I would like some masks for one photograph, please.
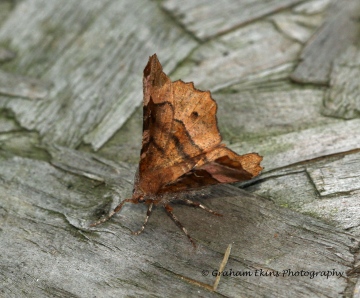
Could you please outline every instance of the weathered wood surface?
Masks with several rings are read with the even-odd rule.
[[[324,102],[324,108],[323,112],[325,115],[347,119],[359,118],[360,112],[360,102],[359,98],[360,90],[360,75],[359,71],[360,67],[360,56],[359,52],[355,46],[349,46],[347,50],[336,59],[333,64],[330,76],[330,87],[326,95]]]
[[[180,1],[111,0],[103,1],[24,0],[0,2],[0,297],[117,297],[122,296],[251,297],[315,297],[359,297],[360,184],[359,89],[359,45],[351,38],[359,29],[357,2],[349,0],[335,13],[339,2],[326,0],[300,1]],[[225,142],[238,153],[255,151],[264,156],[265,171],[253,181],[238,185],[214,187],[187,195],[224,214],[221,218],[181,205],[175,206],[175,212],[198,243],[197,251],[160,208],[155,210],[143,234],[134,237],[129,233],[140,226],[146,212],[144,205],[128,205],[109,222],[95,228],[89,228],[89,224],[108,212],[122,199],[130,195],[141,142],[142,71],[149,56],[155,52],[173,79],[193,80],[198,88],[211,90],[218,103],[218,121]],[[223,276],[215,293],[186,281],[182,276],[211,285],[216,278],[210,273],[216,270],[229,243],[234,246],[225,270],[248,272],[253,276]],[[283,269],[295,272],[328,271],[342,273],[342,277],[283,276]],[[301,75],[301,81],[328,85],[304,85],[292,82],[296,73]],[[281,276],[254,276],[261,271]],[[340,35],[344,38],[342,44],[335,45]],[[321,50],[321,60],[314,59]]]
[[[360,32],[359,20],[360,16],[360,2],[357,0],[346,0],[344,1],[333,1],[328,11],[328,16],[321,29],[309,40],[300,57],[302,61],[298,65],[291,76],[293,80],[300,82],[319,84],[329,84],[330,73],[334,60],[351,46],[358,43]]]
[[[181,2],[173,0],[164,0],[162,6],[179,20],[187,30],[194,34],[199,39],[204,40],[230,31],[254,20],[281,10],[285,9],[302,2],[302,0],[272,0],[268,1],[256,0],[234,1],[230,0],[214,1],[209,2],[205,0],[196,1],[185,1]]]

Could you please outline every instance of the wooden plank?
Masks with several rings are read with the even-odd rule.
[[[40,146],[40,138],[36,132],[29,132],[21,130],[17,124],[13,121],[9,120],[7,121],[5,120],[4,126],[0,130],[4,130],[0,136],[0,158],[5,157],[7,158],[15,156],[20,156],[32,159],[41,160],[48,160],[50,154]],[[2,120],[0,124],[3,124]]]
[[[309,15],[313,15],[313,16],[323,12],[328,6],[331,2],[331,0],[314,0],[312,1],[305,1],[304,3],[300,4],[293,8],[293,10],[295,13],[299,13]]]
[[[255,151],[264,156],[263,165],[267,171],[292,164],[319,157],[351,150],[359,148],[360,140],[360,136],[357,132],[360,125],[360,119],[346,121],[341,121],[335,123],[302,130],[276,136],[269,137],[265,139],[260,143],[248,142],[243,142],[229,145],[231,149],[238,153],[242,153]]]
[[[85,169],[96,168],[105,181],[113,181],[114,167],[111,161],[106,162],[82,157],[83,153],[57,147],[54,157],[59,166],[77,168],[77,176],[53,167],[46,162],[16,157],[0,161],[0,189],[2,228],[0,235],[0,248],[3,253],[1,261],[2,271],[10,282],[3,282],[1,286],[4,295],[25,293],[39,297],[57,293],[60,297],[96,295],[100,297],[112,297],[123,295],[155,294],[167,297],[171,294],[209,297],[230,296],[261,297],[270,292],[279,297],[288,297],[289,288],[293,297],[315,294],[319,296],[338,297],[347,287],[346,278],[329,277],[289,276],[282,271],[290,269],[294,272],[327,271],[343,273],[352,267],[353,256],[350,250],[357,246],[359,240],[350,235],[310,217],[277,206],[270,201],[230,186],[216,187],[209,190],[201,202],[223,213],[224,217],[215,217],[210,214],[184,206],[176,206],[175,212],[199,244],[199,248],[195,252],[183,233],[157,207],[145,232],[139,236],[130,236],[129,231],[137,228],[143,218],[145,210],[141,205],[126,206],[123,211],[109,222],[94,229],[89,229],[88,224],[118,201],[123,192],[131,191],[125,179],[119,178],[116,185],[101,185],[95,188],[92,181],[79,173]],[[181,275],[211,285],[215,278],[210,272],[217,269],[226,248],[230,242],[233,247],[226,270],[251,271],[253,276],[221,278],[216,294],[182,280]],[[255,276],[256,270],[266,272],[279,272],[279,277]],[[124,187],[118,194],[112,192],[110,187]],[[202,270],[209,270],[209,276],[202,275]],[[106,188],[109,193],[103,198]]]
[[[21,76],[5,72],[0,70],[0,94],[5,95],[17,97],[21,97],[29,99],[42,99],[48,96],[51,89],[51,84],[45,81],[29,77]]]
[[[3,63],[1,62],[6,62],[11,60],[15,58],[17,54],[12,51],[4,47],[1,47],[0,45],[0,62]]]
[[[286,12],[269,17],[275,23],[277,28],[284,34],[288,37],[297,41],[303,43],[307,42],[313,33],[316,28],[320,26],[323,20],[323,15],[319,14],[316,18],[312,15],[308,15],[296,14],[293,12]]]
[[[342,153],[307,161],[300,164],[274,170],[266,173],[259,177],[259,183],[253,181],[247,189],[256,194],[270,198],[279,205],[322,219],[335,225],[340,228],[350,232],[356,236],[360,236],[360,205],[359,201],[360,189],[359,179],[360,173],[360,168],[359,164],[360,156],[359,150],[351,152]]]
[[[202,40],[210,39],[210,38],[230,31],[243,25],[265,16],[290,7],[302,2],[301,0],[272,0],[268,1],[258,0],[235,1],[233,0],[211,1],[202,0],[194,2],[189,0],[180,2],[173,0],[166,0],[162,2],[163,8],[174,16],[184,27],[198,38]]]
[[[218,121],[224,140],[232,144],[240,144],[249,140],[254,140],[254,146],[258,145],[260,139],[263,144],[271,136],[276,136],[315,127],[336,123],[337,120],[326,117],[319,116],[319,111],[321,108],[324,91],[311,88],[297,88],[286,83],[274,85],[267,83],[250,86],[247,91],[240,90],[237,92],[231,93],[225,92],[212,95],[217,101],[219,106],[218,111]],[[260,150],[260,148],[253,147],[251,150]],[[232,86],[232,90],[236,90],[237,86]],[[257,92],[254,91],[255,86],[257,86]],[[271,146],[267,143],[269,150]],[[239,88],[245,88],[243,85]]]
[[[197,44],[192,37],[179,28],[175,27],[166,14],[158,8],[157,3],[141,0],[135,2],[128,0],[117,1],[113,0],[101,1],[58,1],[54,3],[44,0],[29,0],[20,3],[0,29],[0,41],[8,40],[11,48],[16,49],[18,58],[7,64],[5,70],[12,71],[18,69],[24,75],[52,82],[54,86],[46,100],[36,103],[16,98],[9,101],[7,107],[13,111],[23,127],[39,131],[46,142],[55,142],[72,147],[79,145],[84,139],[96,149],[100,147],[122,126],[142,101],[142,71],[150,54],[157,52],[167,72],[171,71]],[[166,47],[158,46],[167,43]]]
[[[190,58],[180,65],[172,75],[173,79],[182,79],[186,81],[193,81],[198,88],[206,90],[216,91],[247,80],[252,77],[262,77],[278,70],[295,61],[301,49],[300,44],[288,38],[278,31],[272,23],[262,21],[245,27],[210,41],[202,46],[193,51]]]
[[[161,8],[166,1],[94,0],[64,1],[29,0],[17,2],[6,10],[6,18],[0,20],[0,46],[18,55],[1,64],[1,73],[19,79],[14,85],[3,84],[10,92],[0,95],[0,277],[0,296],[69,297],[169,296],[204,297],[262,297],[266,296],[293,297],[356,297],[358,286],[360,225],[358,171],[359,152],[358,119],[346,121],[320,115],[325,87],[292,84],[288,80],[304,42],[322,21],[328,0],[303,1],[298,5],[260,17],[257,21],[217,33],[204,43],[196,41],[181,21]],[[211,90],[219,105],[218,115],[220,128],[225,140],[239,153],[255,151],[263,155],[265,168],[261,176],[240,186],[247,191],[229,186],[219,186],[185,194],[224,214],[222,218],[175,203],[175,213],[199,245],[195,251],[186,238],[160,208],[156,208],[144,233],[137,237],[129,233],[141,226],[147,209],[142,204],[128,205],[110,221],[93,229],[88,225],[105,215],[123,199],[130,195],[141,142],[142,110],[136,107],[141,100],[141,73],[149,55],[157,51],[167,73],[173,71],[172,79],[193,80],[198,88]],[[234,246],[225,270],[253,274],[245,276],[223,276],[215,293],[198,284],[213,285],[214,275],[230,242]],[[45,96],[31,99],[31,86],[22,94],[18,85],[31,79],[52,83]],[[356,71],[357,64],[349,58],[358,56],[355,50],[338,59],[338,76]],[[346,277],[281,276],[288,268],[296,274],[313,271],[348,272]],[[126,120],[119,132],[95,154],[87,153],[92,148],[83,144],[85,139],[95,148],[110,137],[120,122]],[[237,23],[236,13],[223,19],[228,23]],[[131,104],[121,114],[117,104],[124,105],[124,100]],[[347,75],[349,86],[356,86],[356,78]],[[206,3],[210,8],[220,4],[214,0]],[[272,276],[254,276],[262,270]],[[70,148],[82,144],[78,152]],[[196,21],[208,24],[200,16]],[[351,94],[347,88],[342,94]]]
[[[291,76],[294,81],[302,83],[325,84],[329,83],[331,67],[334,60],[351,45],[357,42],[360,31],[360,26],[358,22],[360,15],[360,2],[357,0],[348,0],[344,1],[334,1],[330,9],[324,24],[318,31],[309,41],[303,50],[300,57],[300,62]]]
[[[358,118],[360,114],[360,53],[359,49],[355,46],[351,46],[335,60],[331,71],[330,80],[330,87],[324,99],[324,108],[322,111],[325,115],[339,118],[348,119]]]
[[[18,127],[14,121],[9,120],[5,119],[2,117],[0,117],[0,133],[8,132],[13,130],[17,128],[19,128]]]
[[[355,191],[360,190],[360,183],[359,179],[360,173],[360,154],[351,154],[345,156],[341,159],[321,165],[317,165],[314,167],[308,167],[308,172],[318,192],[322,196],[329,196],[334,195],[338,193],[351,193]]]
[[[13,3],[10,1],[1,1],[0,4],[0,27],[2,24],[6,19],[10,13],[13,6]]]

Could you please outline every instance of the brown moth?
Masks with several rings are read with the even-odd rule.
[[[124,199],[107,217],[96,222],[92,226],[105,222],[121,209],[125,203],[144,203],[149,206],[143,226],[135,234],[140,234],[144,229],[154,205],[161,205],[170,217],[183,231],[195,247],[195,243],[181,223],[173,213],[169,202],[177,199],[177,193],[192,190],[210,185],[243,181],[248,180],[258,175],[262,169],[260,165],[262,157],[255,153],[238,155],[221,143],[221,137],[217,125],[216,115],[217,104],[211,97],[210,92],[197,90],[192,82],[186,83],[180,80],[172,82],[164,72],[156,54],[150,57],[144,70],[143,83],[143,127],[142,146],[139,165],[135,178],[133,194],[131,198]],[[198,207],[216,215],[220,215],[201,204],[187,199],[181,199],[183,203],[194,207]]]

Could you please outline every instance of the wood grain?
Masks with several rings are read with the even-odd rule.
[[[355,36],[359,29],[357,0],[255,1],[239,10],[246,1],[185,1],[180,4],[173,1],[92,0],[68,1],[27,0],[23,1],[0,1],[0,84],[2,91],[0,98],[0,297],[117,297],[121,296],[256,297],[272,296],[283,297],[357,297],[359,289],[359,151],[359,121],[357,113],[358,62],[359,48]],[[225,144],[240,154],[256,152],[264,156],[265,171],[252,182],[189,193],[188,197],[224,214],[222,218],[179,204],[173,209],[200,246],[194,249],[161,209],[155,208],[144,234],[135,237],[129,231],[138,229],[146,213],[144,206],[127,206],[109,222],[95,229],[89,229],[89,224],[105,215],[123,199],[130,197],[141,145],[142,112],[140,108],[142,88],[141,80],[142,70],[149,56],[156,52],[172,80],[194,81],[198,89],[210,90],[218,105],[218,124]],[[271,277],[222,277],[215,293],[186,280],[212,285],[215,279],[211,274],[221,261],[226,248],[231,243],[232,249],[226,269],[254,272],[261,269],[270,272],[287,269],[300,270],[335,270],[349,273],[345,278]],[[289,78],[297,65],[298,83]],[[202,270],[210,270],[205,277]]]
[[[357,43],[360,32],[360,26],[358,21],[360,14],[360,3],[356,0],[349,0],[342,2],[334,1],[330,9],[324,24],[307,43],[300,56],[300,62],[290,77],[297,82],[319,84],[324,84],[329,84],[331,67],[334,60],[336,58],[350,46]]]
[[[191,32],[197,37],[202,40],[208,39],[217,35],[225,33],[257,19],[278,11],[286,9],[301,2],[300,0],[262,1],[250,1],[248,0],[239,2],[230,0],[224,0],[220,2],[210,2],[202,0],[197,2],[189,1],[184,1],[180,4],[179,2],[172,0],[167,0],[162,3],[163,7],[173,15],[185,26],[187,30]],[[226,21],[223,20],[226,15]]]
[[[139,293],[154,293],[166,295],[170,290],[181,295],[188,292],[217,297],[217,293],[212,293],[183,281],[176,276],[181,275],[194,278],[202,282],[211,284],[215,278],[211,275],[201,277],[201,271],[206,269],[211,271],[217,268],[228,243],[232,243],[232,251],[227,268],[235,270],[257,270],[280,271],[292,268],[297,270],[332,269],[343,272],[350,268],[353,259],[350,251],[357,243],[353,236],[313,218],[279,207],[267,200],[232,187],[217,187],[201,201],[216,210],[220,210],[224,215],[223,219],[183,206],[176,207],[178,216],[188,224],[200,247],[195,253],[187,241],[179,241],[179,232],[175,226],[168,224],[169,218],[157,209],[149,224],[149,230],[138,236],[130,235],[129,230],[136,226],[136,219],[142,218],[141,209],[129,206],[124,213],[96,231],[89,232],[87,224],[102,203],[98,198],[105,186],[92,187],[92,181],[82,175],[71,175],[44,162],[17,157],[1,162],[0,188],[2,228],[0,245],[3,255],[1,264],[12,283],[3,284],[2,288],[5,293],[26,291],[38,296],[56,293],[63,297],[70,295],[78,296],[97,295],[101,296],[132,295]],[[218,288],[219,294],[232,297],[246,293],[251,296],[252,288],[257,288],[257,296],[270,291],[281,297],[286,297],[285,288],[302,288],[308,295],[313,291],[330,296],[340,293],[346,286],[346,280],[339,278],[324,279],[318,278],[257,278],[253,276],[245,278],[223,278]],[[103,162],[74,158],[82,154],[58,147],[57,151],[64,157],[64,162],[71,164],[72,160],[76,161],[79,169],[94,167],[106,182],[112,180],[113,167],[105,166]],[[130,189],[119,177],[117,185]],[[165,287],[160,286],[162,280],[173,281]],[[118,200],[115,192],[108,202]],[[61,283],[62,276],[72,276]],[[21,256],[17,256],[18,250],[23,252]],[[152,274],[153,279],[144,278]],[[20,282],[26,276],[27,282]],[[154,282],[160,285],[154,289]],[[204,214],[198,219],[197,213]],[[83,287],[77,287],[80,281]],[[12,250],[6,249],[11,244]],[[23,251],[24,245],[28,248]]]
[[[98,149],[124,124],[141,102],[141,71],[150,53],[158,52],[162,59],[165,67],[170,70],[196,46],[196,42],[187,34],[178,28],[172,26],[164,12],[160,10],[154,2],[142,1],[78,1],[74,2],[60,1],[55,4],[42,0],[33,0],[20,3],[16,10],[11,14],[0,30],[0,40],[10,40],[10,47],[17,49],[18,58],[6,66],[9,70],[19,68],[23,74],[53,83],[53,88],[45,101],[34,103],[16,98],[7,105],[16,115],[23,127],[40,131],[44,141],[60,143],[74,148],[83,141]],[[157,45],[163,43],[169,44],[166,50],[159,49]],[[142,22],[134,22],[133,17],[135,13]],[[114,28],[129,28],[125,30],[114,30]],[[61,133],[64,129],[69,132],[65,135]],[[37,13],[41,7],[42,13]],[[151,36],[145,32],[152,32]],[[118,119],[114,123],[113,118]]]
[[[349,119],[358,118],[360,114],[360,91],[358,78],[360,77],[360,56],[358,47],[354,46],[350,46],[347,50],[336,59],[334,61],[330,76],[330,87],[325,96],[323,113],[328,116],[339,117],[345,119]]]

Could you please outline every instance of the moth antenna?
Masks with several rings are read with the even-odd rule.
[[[89,225],[91,226],[89,227],[93,227],[98,225],[107,221],[114,215],[121,210],[124,204],[129,202],[133,202],[133,199],[131,198],[127,198],[129,199],[124,199],[121,203],[114,208],[114,210],[109,213],[109,215]]]
[[[169,205],[168,204],[164,206],[164,208],[166,212],[169,216],[175,223],[185,234],[188,238],[192,244],[194,248],[196,248],[196,244],[195,242],[189,234],[187,230],[181,223],[178,219],[173,213],[172,210],[174,209]]]
[[[153,203],[154,202],[151,202],[148,208],[144,222],[142,226],[138,231],[132,232],[133,235],[139,235],[144,229],[147,223],[152,211]]]
[[[205,206],[198,202],[194,202],[194,201],[187,199],[182,200],[182,202],[189,206],[195,207],[196,208],[200,208],[204,210],[217,216],[223,216],[223,215]]]

